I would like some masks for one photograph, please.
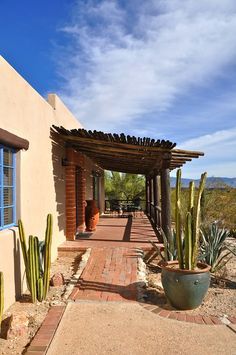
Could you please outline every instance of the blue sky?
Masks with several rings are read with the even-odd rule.
[[[0,52],[31,85],[44,96],[49,92],[57,92],[86,128],[160,138],[164,138],[177,142],[179,148],[205,151],[205,157],[188,164],[183,168],[183,175],[187,177],[197,177],[203,171],[207,170],[209,176],[236,177],[236,2],[232,0],[143,0],[121,1],[116,0],[86,1],[79,0],[41,1],[12,1],[0,0]]]

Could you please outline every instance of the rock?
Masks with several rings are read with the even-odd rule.
[[[65,304],[66,303],[60,300],[53,300],[50,302],[50,306],[64,306]]]
[[[63,274],[58,272],[59,273],[54,274],[51,278],[50,281],[50,285],[54,287],[59,287],[64,285],[64,278]]]
[[[8,318],[8,329],[5,330],[5,337],[6,339],[13,338],[13,337],[16,338],[24,336],[26,336],[28,333],[29,320],[25,313],[18,313],[16,314],[11,314]]]

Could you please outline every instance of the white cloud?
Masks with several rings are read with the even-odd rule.
[[[135,126],[135,121],[144,115],[146,120],[149,113],[165,111],[174,103],[175,99],[193,88],[210,85],[215,78],[224,75],[224,67],[235,61],[236,53],[235,39],[236,27],[236,1],[206,0],[165,0],[133,1],[129,8],[120,8],[118,1],[111,1],[105,0],[98,3],[94,1],[83,2],[79,0],[74,9],[73,21],[62,29],[72,40],[71,46],[65,50],[65,54],[60,64],[60,73],[65,79],[65,84],[60,94],[86,127],[90,128],[116,131],[126,126]]]
[[[195,160],[194,158],[191,163],[187,163],[183,170],[186,177],[194,178],[200,175],[203,171],[208,171],[212,175],[217,176],[221,176],[236,177],[236,163],[235,159],[236,145],[236,127],[228,130],[215,131],[216,132],[195,138],[182,143],[177,147],[183,149],[191,149],[205,152],[205,156]]]

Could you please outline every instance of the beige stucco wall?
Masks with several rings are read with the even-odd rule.
[[[68,129],[81,127],[81,125],[56,95],[50,94],[48,98],[48,102],[35,91],[0,55],[0,127],[29,141],[29,150],[17,152],[17,219],[22,218],[26,233],[36,235],[40,238],[44,237],[47,213],[52,213],[54,222],[53,227],[52,259],[56,259],[57,251],[57,246],[65,240],[65,169],[61,164],[61,158],[66,157],[63,142],[54,141],[54,137],[50,132],[50,127],[54,124],[63,126]],[[17,227],[12,229],[0,231],[0,270],[4,272],[5,282],[5,309],[15,301],[15,295],[19,297],[24,267],[19,257],[19,244]]]

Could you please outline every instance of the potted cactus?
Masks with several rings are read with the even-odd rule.
[[[175,220],[177,255],[178,260],[172,261],[161,262],[162,274],[162,283],[166,296],[171,304],[178,309],[193,309],[198,307],[201,303],[209,287],[210,281],[210,266],[207,265],[198,261],[200,225],[200,215],[201,197],[204,189],[206,178],[206,173],[202,174],[196,198],[195,197],[195,191],[194,182],[191,182],[189,186],[189,199],[188,210],[184,219],[181,215],[181,170],[177,170],[176,189]]]

